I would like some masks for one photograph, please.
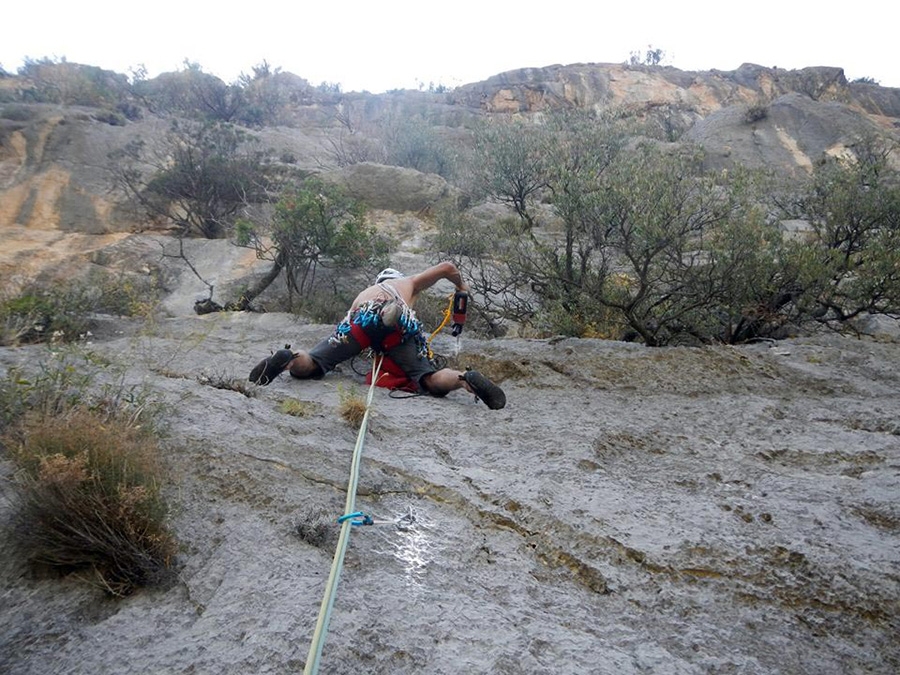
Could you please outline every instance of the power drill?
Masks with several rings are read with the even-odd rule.
[[[451,330],[452,336],[457,337],[461,334],[466,319],[466,315],[468,299],[468,293],[465,291],[456,291],[453,300],[451,316],[452,321]]]

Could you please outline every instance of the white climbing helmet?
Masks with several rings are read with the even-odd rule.
[[[393,268],[385,268],[377,275],[375,283],[377,284],[389,279],[399,279],[404,277],[403,273]]]

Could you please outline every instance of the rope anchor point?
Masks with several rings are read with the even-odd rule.
[[[365,513],[360,511],[350,513],[340,516],[336,521],[341,524],[349,519],[353,526],[374,525],[374,520],[371,515]]]

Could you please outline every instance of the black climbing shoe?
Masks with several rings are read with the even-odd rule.
[[[249,380],[255,384],[264,386],[269,384],[284,370],[295,355],[290,349],[286,348],[277,351],[257,364],[250,373]]]
[[[460,378],[466,382],[475,394],[477,398],[484,402],[492,410],[502,409],[506,403],[506,396],[502,389],[479,372],[472,370],[467,370]]]

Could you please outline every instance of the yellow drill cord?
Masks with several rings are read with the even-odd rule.
[[[428,358],[433,359],[433,353],[431,349],[431,342],[434,338],[447,324],[450,320],[452,313],[452,308],[454,299],[454,295],[450,295],[448,306],[444,311],[444,315],[443,320],[439,326],[432,333],[427,340],[426,343],[428,351]]]

